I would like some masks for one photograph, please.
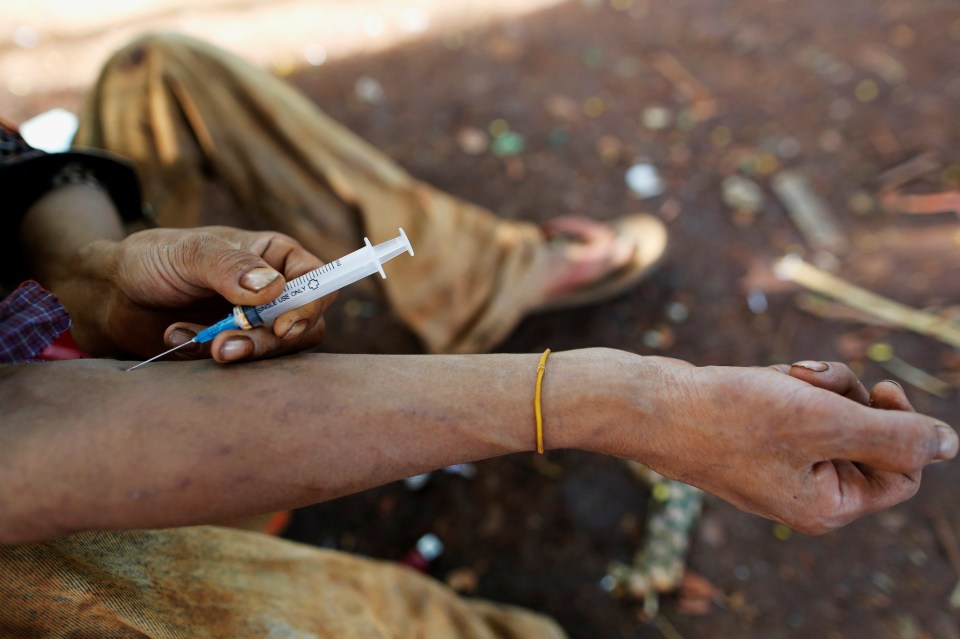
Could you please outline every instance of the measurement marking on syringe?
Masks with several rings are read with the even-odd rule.
[[[313,279],[318,276],[329,272],[343,265],[339,259],[335,261],[324,265],[308,273],[303,275],[288,283],[285,289],[289,290],[293,288],[301,288],[306,280]]]

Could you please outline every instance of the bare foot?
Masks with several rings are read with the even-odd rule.
[[[661,222],[650,216],[634,215],[607,223],[600,222],[584,216],[564,216],[551,220],[542,226],[544,234],[548,239],[550,256],[542,279],[541,300],[538,311],[589,304],[616,295],[639,282],[659,260],[666,248],[666,231]]]

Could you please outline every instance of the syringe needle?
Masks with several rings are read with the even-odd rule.
[[[136,365],[126,370],[126,372],[129,372],[145,365],[151,362],[167,355],[177,350],[195,342],[195,340],[190,340],[169,350],[162,353]]]

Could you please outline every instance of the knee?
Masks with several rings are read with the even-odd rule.
[[[193,44],[193,40],[182,35],[174,33],[157,32],[141,35],[114,53],[107,64],[108,67],[120,69],[130,69],[139,67],[148,59],[159,57],[163,59],[175,54],[175,52],[189,48]]]

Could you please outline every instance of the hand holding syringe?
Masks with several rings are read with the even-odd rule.
[[[397,237],[374,246],[364,237],[365,246],[360,249],[311,271],[287,283],[281,295],[271,302],[258,306],[235,306],[230,316],[199,332],[193,339],[128,369],[130,371],[193,343],[207,343],[223,331],[240,329],[247,330],[264,325],[271,326],[277,317],[290,310],[305,305],[376,272],[387,278],[381,264],[405,252],[414,255],[413,248],[401,227]]]

